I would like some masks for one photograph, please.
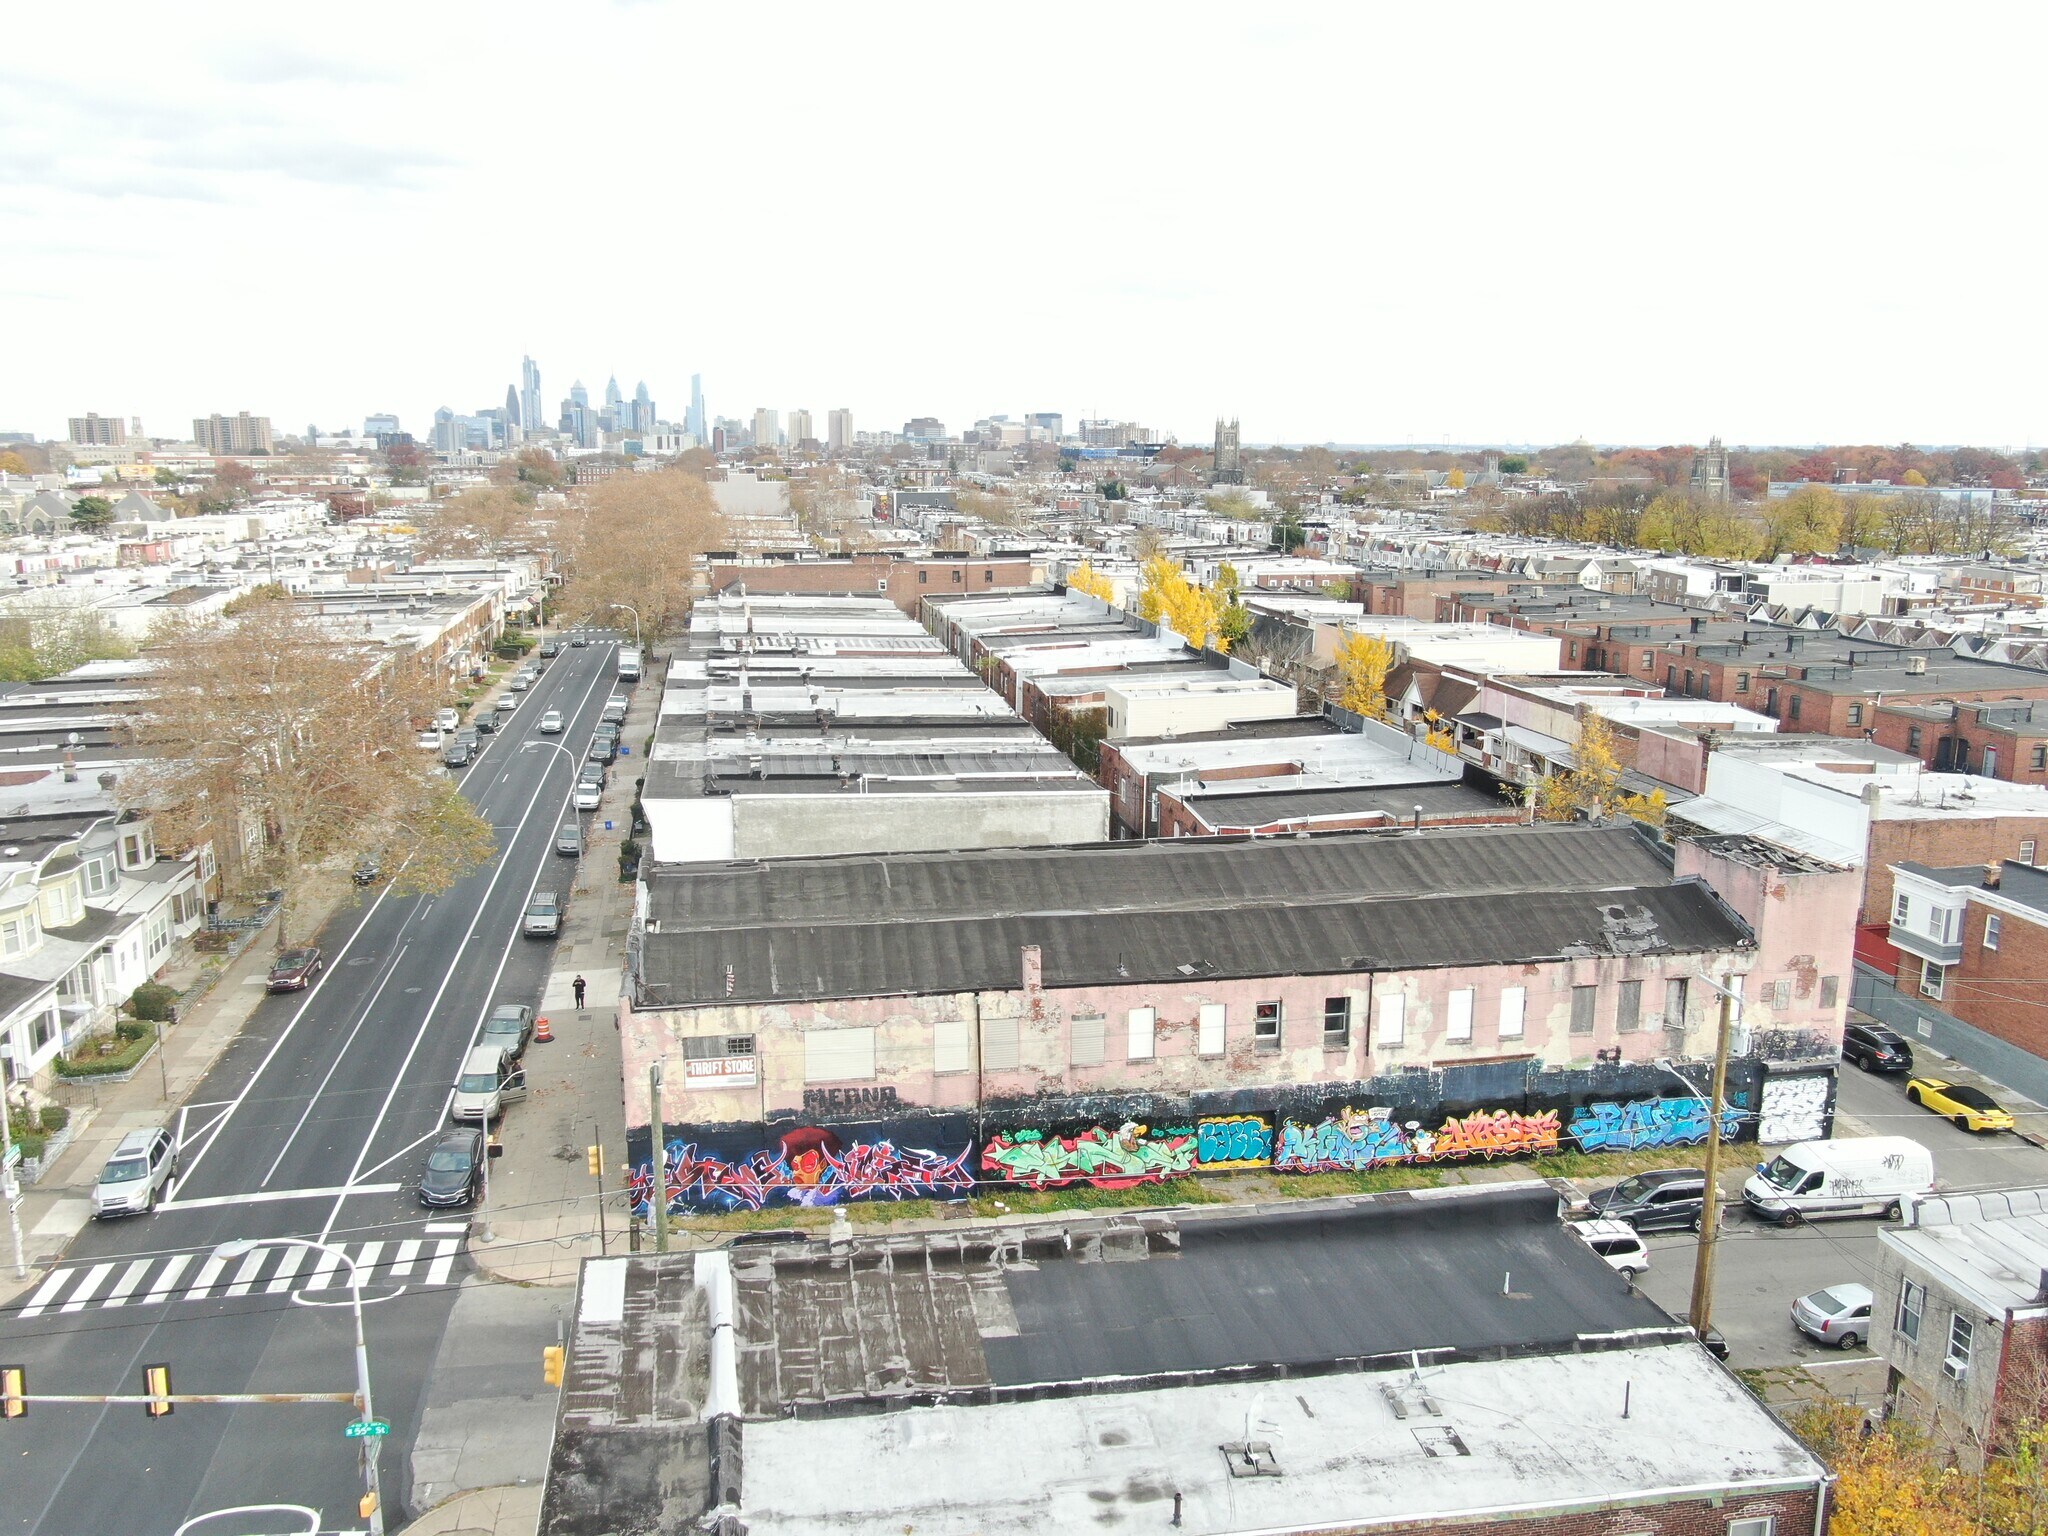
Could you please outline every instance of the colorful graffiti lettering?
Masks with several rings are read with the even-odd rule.
[[[1263,1168],[1270,1164],[1272,1151],[1272,1129],[1264,1117],[1253,1115],[1203,1119],[1197,1126],[1197,1151],[1199,1165],[1204,1169]]]
[[[670,1142],[666,1159],[667,1208],[760,1209],[779,1198],[796,1205],[823,1206],[858,1199],[885,1198],[898,1200],[963,1193],[972,1189],[971,1144],[952,1156],[924,1149],[901,1148],[889,1141],[844,1143],[833,1131],[807,1126],[784,1134],[775,1145],[736,1162],[700,1152],[695,1143]],[[653,1181],[648,1165],[635,1167],[628,1184],[635,1214],[647,1214]]]
[[[1584,1151],[1629,1150],[1699,1144],[1705,1141],[1710,1126],[1706,1100],[1695,1097],[1596,1103],[1579,1108],[1574,1114],[1566,1132]],[[1740,1124],[1740,1111],[1724,1108],[1723,1135],[1733,1138]]]
[[[1157,1130],[1127,1121],[1114,1132],[1096,1126],[1071,1137],[1025,1129],[995,1134],[984,1146],[981,1165],[986,1173],[1036,1189],[1085,1182],[1100,1188],[1115,1189],[1187,1174],[1193,1170],[1198,1156],[1197,1135],[1192,1128]]]
[[[1292,1120],[1283,1122],[1280,1149],[1272,1165],[1283,1171],[1365,1171],[1390,1164],[1519,1156],[1556,1150],[1560,1132],[1557,1112],[1548,1110],[1530,1114],[1506,1110],[1483,1111],[1446,1119],[1436,1131],[1424,1130],[1419,1122],[1398,1123],[1385,1108],[1361,1110],[1346,1105],[1336,1115],[1311,1125]]]
[[[1758,1126],[1758,1140],[1769,1145],[1825,1138],[1828,1132],[1828,1104],[1830,1080],[1823,1076],[1768,1080],[1763,1085]]]

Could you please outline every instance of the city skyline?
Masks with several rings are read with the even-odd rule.
[[[773,163],[808,163],[819,122],[834,123],[832,164],[902,164],[949,186],[1023,175],[1036,186],[1030,238],[997,238],[971,218],[902,231],[877,214],[867,178],[806,177],[805,222],[846,232],[829,257],[778,214],[699,218],[692,201],[641,197],[638,166],[582,154],[576,132],[537,133],[521,148],[521,175],[606,212],[605,241],[660,256],[664,298],[589,273],[594,228],[581,216],[508,225],[498,151],[476,125],[523,118],[544,86],[551,122],[603,121],[617,142],[660,142],[678,130],[666,74],[677,51],[757,46],[744,18],[653,4],[603,6],[565,33],[535,6],[247,12],[265,24],[200,35],[161,10],[115,2],[109,14],[129,41],[79,82],[57,67],[70,29],[57,13],[24,13],[5,65],[11,259],[1,284],[24,367],[0,382],[0,427],[54,435],[90,401],[166,424],[242,399],[280,423],[342,423],[379,409],[422,423],[444,402],[499,397],[527,353],[542,365],[544,415],[573,367],[626,361],[675,402],[692,372],[714,381],[713,412],[748,413],[762,400],[836,402],[871,423],[1060,407],[1070,419],[1123,414],[1205,441],[1220,408],[1265,442],[1686,442],[1717,431],[1726,442],[2048,442],[2048,408],[2025,374],[2045,322],[2015,306],[2039,216],[2013,196],[2032,134],[2021,99],[1990,91],[1967,112],[1865,116],[1853,131],[1820,80],[1874,82],[1905,59],[1954,79],[2042,37],[2040,15],[1964,16],[1931,35],[1903,8],[1868,8],[1846,29],[1825,13],[1768,11],[1774,72],[1757,75],[1747,28],[1687,11],[1589,13],[1568,37],[1548,17],[1501,7],[1471,18],[1372,10],[1247,18],[1226,8],[1049,9],[1027,34],[906,5],[880,34],[873,18],[821,13],[777,41],[773,98],[740,76],[703,81],[690,117]],[[1164,120],[1065,70],[1077,34],[1096,58],[1135,58],[1184,99],[1231,107]],[[435,274],[463,274],[464,305],[430,327],[352,322],[425,303]],[[916,101],[874,95],[848,62],[887,43],[891,71],[929,83]],[[240,317],[181,326],[178,346],[149,345],[148,315],[193,317],[195,299],[228,292]],[[719,303],[725,293],[802,291],[830,279],[828,316]],[[408,49],[338,50],[331,25],[341,15],[404,27]],[[1902,187],[1943,187],[1943,237],[1919,237]],[[352,238],[309,243],[306,227],[349,229]],[[1383,63],[1361,97],[1355,66]],[[1854,239],[1854,261],[1815,254]]]

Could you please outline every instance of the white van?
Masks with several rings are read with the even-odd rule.
[[[1893,1136],[1805,1142],[1786,1147],[1747,1181],[1743,1192],[1744,1204],[1755,1217],[1789,1226],[1803,1219],[1874,1215],[1897,1220],[1907,1199],[1929,1195],[1934,1189],[1933,1161],[1928,1148],[1910,1138]]]
[[[455,1087],[450,1112],[454,1119],[489,1123],[498,1117],[506,1104],[523,1100],[527,1093],[523,1068],[497,1045],[476,1045],[468,1052]]]

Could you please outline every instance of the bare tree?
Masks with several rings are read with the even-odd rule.
[[[730,537],[705,481],[695,475],[672,469],[650,473],[621,474],[600,482],[573,499],[556,524],[567,582],[556,611],[567,621],[611,616],[615,605],[630,606],[637,611],[646,637],[676,634],[688,617],[697,555],[720,546]]]

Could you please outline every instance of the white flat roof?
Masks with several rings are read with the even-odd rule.
[[[1888,1246],[1941,1277],[1949,1287],[1972,1298],[1993,1315],[2010,1309],[2048,1311],[2043,1285],[2048,1272],[2048,1187],[1965,1193],[1916,1202],[1910,1226],[1880,1229],[1880,1239]]]
[[[1347,1373],[841,1416],[748,1422],[742,1516],[753,1536],[794,1536],[828,1530],[848,1536],[1025,1536],[1115,1528],[1166,1530],[1177,1493],[1187,1536],[1346,1528],[1428,1519],[1434,1525],[1540,1510],[1748,1490],[1761,1493],[1815,1486],[1828,1475],[1818,1461],[1696,1343],[1434,1366],[1372,1374]],[[1222,1447],[1245,1440],[1269,1443],[1281,1476],[1232,1477]]]

